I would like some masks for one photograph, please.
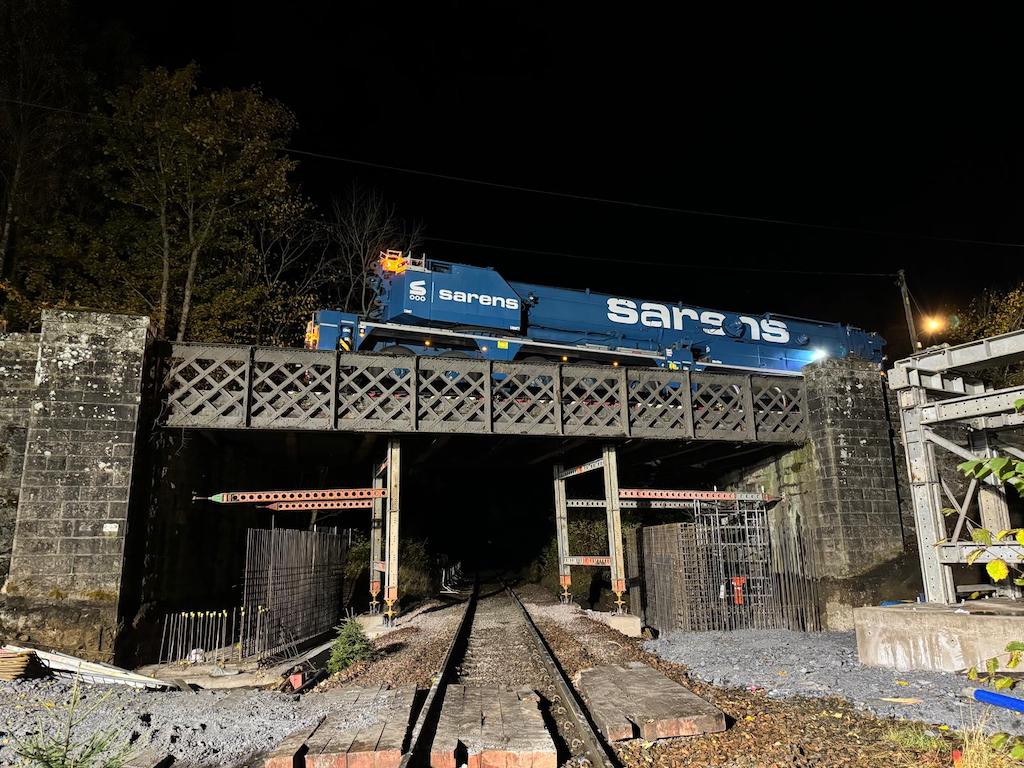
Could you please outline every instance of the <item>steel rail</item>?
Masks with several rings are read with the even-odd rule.
[[[531,637],[540,652],[541,660],[556,688],[567,711],[567,715],[571,718],[591,765],[595,768],[617,768],[620,764],[613,752],[605,743],[587,715],[586,710],[559,664],[553,652],[534,623],[525,606],[518,596],[510,587],[505,586],[507,593],[522,612]]]

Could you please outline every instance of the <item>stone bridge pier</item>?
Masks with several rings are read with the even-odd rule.
[[[44,648],[54,648],[96,659],[111,660],[119,624],[119,603],[141,400],[143,368],[149,318],[85,312],[45,311],[40,334],[8,334],[0,340],[1,361],[0,398],[5,405],[0,433],[8,435],[3,475],[7,498],[17,497],[17,515],[12,527],[8,510],[0,520],[0,552],[11,552],[9,561],[0,560],[0,577],[6,577],[0,597],[0,637]]]

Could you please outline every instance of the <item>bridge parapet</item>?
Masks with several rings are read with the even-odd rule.
[[[408,433],[447,433],[717,440],[740,442],[802,443],[807,435],[803,377],[546,363],[513,363],[455,358],[399,356],[226,345],[173,343],[165,386],[165,425],[173,427],[228,429],[282,429]]]

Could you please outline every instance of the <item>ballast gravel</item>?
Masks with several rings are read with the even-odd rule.
[[[894,670],[864,666],[858,662],[855,634],[851,632],[804,633],[785,630],[740,630],[728,632],[678,632],[643,643],[644,649],[666,660],[686,666],[689,676],[716,686],[761,689],[770,697],[841,697],[878,716],[915,720],[957,728],[979,724],[988,732],[1024,733],[1024,715],[1001,708],[978,703],[964,696],[961,690],[973,684],[960,674]],[[886,702],[884,698],[919,699],[919,703]],[[1024,702],[1024,694],[1010,693]]]

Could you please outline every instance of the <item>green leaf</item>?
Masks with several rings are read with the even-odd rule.
[[[1024,586],[1024,578],[1018,577],[1017,577],[1013,579],[1013,584],[1016,586]]]
[[[997,582],[1005,580],[1009,574],[1009,568],[1006,562],[1001,559],[994,559],[986,564],[986,571],[991,578]]]
[[[1020,641],[1011,641],[1006,645],[1005,650],[1007,652],[1017,652],[1024,651],[1024,642]]]
[[[1015,536],[1017,543],[1024,546],[1024,530],[1020,530]]]
[[[998,669],[999,665],[998,659],[995,656],[986,660],[985,665],[987,674],[990,676],[994,675]]]
[[[988,460],[988,465],[991,470],[995,472],[999,472],[1005,468],[1010,463],[1010,459],[1007,457],[994,457]]]
[[[1008,669],[1015,669],[1018,667],[1021,660],[1021,651],[1017,650],[1011,652],[1008,660],[1006,665]]]
[[[1024,743],[1016,742],[1010,750],[1010,757],[1014,760],[1024,760]]]
[[[967,674],[968,679],[972,681],[977,681],[979,677],[977,667],[973,666],[968,669]]]
[[[1013,688],[1016,682],[1013,678],[1006,676],[1001,676],[994,679],[994,687],[996,691],[1000,691]]]
[[[990,531],[984,528],[976,528],[971,531],[971,538],[974,542],[988,546],[992,545],[993,543],[992,535]]]
[[[1001,750],[1006,746],[1010,736],[1007,732],[1001,732],[993,735],[990,740],[990,743],[993,748],[997,750]]]
[[[1011,535],[1015,535],[1022,529],[1005,529],[998,532],[995,537],[996,541],[1001,541],[1006,537]]]
[[[966,560],[966,564],[973,565],[976,560],[985,552],[985,548],[979,548],[970,552],[967,556]]]
[[[1020,411],[1024,410],[1024,398],[1022,398],[1014,401],[1014,406],[1015,410]]]
[[[959,464],[957,468],[966,475],[971,475],[978,467],[984,463],[985,459],[973,459]]]
[[[952,508],[946,507],[941,510],[942,514],[947,517],[952,516],[950,515],[958,514],[958,510]]]

